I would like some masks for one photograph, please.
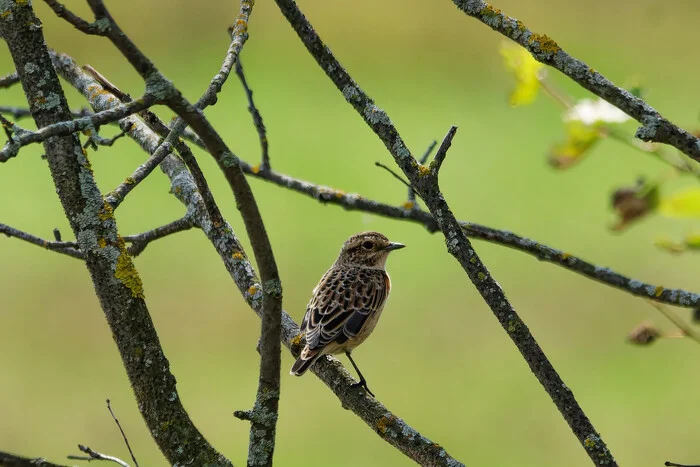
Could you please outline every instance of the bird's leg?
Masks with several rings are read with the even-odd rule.
[[[355,387],[359,386],[364,388],[368,394],[369,394],[373,397],[375,397],[373,393],[368,389],[367,382],[354,361],[351,356],[351,352],[346,350],[346,354],[352,365],[357,373],[359,377],[359,382],[352,384],[351,387]]]

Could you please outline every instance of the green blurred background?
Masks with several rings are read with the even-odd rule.
[[[546,149],[564,133],[559,106],[542,95],[532,106],[511,110],[506,101],[513,82],[497,52],[502,37],[457,10],[450,0],[423,2],[415,0],[328,2],[301,0],[300,6],[355,79],[389,114],[412,150],[419,154],[453,124],[460,126],[440,183],[458,218],[515,231],[644,281],[697,291],[698,259],[691,254],[674,257],[656,250],[651,242],[658,233],[679,236],[693,228],[693,222],[651,217],[618,236],[608,231],[614,217],[607,204],[611,190],[643,176],[655,177],[668,169],[652,158],[611,140],[599,144],[587,160],[567,172],[554,172],[545,162]],[[409,246],[388,260],[394,286],[390,302],[373,337],[354,354],[379,399],[411,425],[468,465],[529,466],[584,466],[590,463],[570,430],[456,262],[447,254],[442,237],[413,224],[329,206],[258,180],[251,180],[275,250],[283,282],[285,309],[300,321],[311,291],[349,234],[375,229]],[[61,462],[80,443],[124,459],[129,456],[103,402],[109,397],[142,465],[166,465],[142,420],[85,267],[78,261],[2,236],[0,246],[0,449]],[[625,334],[640,321],[651,320],[673,331],[657,312],[641,300],[503,247],[476,241],[476,248],[622,465],[659,466],[665,461],[700,463],[698,410],[692,400],[700,380],[697,344],[687,340],[664,340],[647,349],[627,345]],[[187,411],[207,438],[236,464],[245,464],[249,425],[232,417],[232,410],[250,408],[257,385],[259,319],[248,309],[213,249],[200,232],[194,230],[153,243],[135,262],[145,284],[147,301]],[[406,190],[373,162],[392,163],[387,151],[316,65],[272,2],[257,3],[242,59],[268,130],[273,168],[294,176],[393,204],[404,202]],[[538,32],[549,34],[564,48],[620,85],[640,76],[650,103],[686,129],[697,126],[697,60],[692,59],[700,4],[692,1],[594,1],[586,2],[502,0],[497,6]],[[227,44],[226,29],[237,13],[238,2],[146,1],[107,3],[125,30],[190,99],[196,100],[219,68]],[[297,379],[286,374],[292,360],[285,349],[276,458],[278,465],[411,465],[411,461],[382,441],[311,374]],[[55,226],[72,239],[39,145],[0,167],[0,221],[49,239]],[[106,39],[82,36],[35,0],[49,45],[91,65],[133,96],[142,94],[143,83]],[[122,235],[137,233],[182,216],[184,208],[168,192],[167,178],[158,171],[132,193],[116,214]],[[254,164],[261,153],[240,85],[234,76],[208,115],[238,156]],[[131,141],[121,140],[113,149],[101,149],[90,157],[102,192],[110,191],[146,157]],[[227,219],[245,236],[232,195],[211,159],[200,152],[200,161]],[[588,93],[552,71],[552,80],[572,96],[585,97]],[[20,87],[2,91],[2,104],[23,105]],[[0,54],[0,74],[13,70],[5,47]],[[84,2],[67,2],[76,11],[89,18]],[[72,90],[68,94],[74,108],[84,103]],[[680,178],[670,186],[695,183]]]

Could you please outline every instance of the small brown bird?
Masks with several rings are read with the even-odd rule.
[[[352,350],[366,340],[375,328],[390,292],[391,284],[389,276],[385,270],[385,264],[390,251],[404,248],[403,244],[390,242],[386,236],[376,232],[364,232],[352,236],[345,242],[336,261],[324,275],[314,290],[301,325],[301,332],[306,338],[306,344],[299,357],[290,370],[290,374],[300,376],[318,359],[323,355],[345,353],[359,376],[360,381],[352,386],[362,386],[370,395],[374,396],[367,386],[366,380],[351,357]]]

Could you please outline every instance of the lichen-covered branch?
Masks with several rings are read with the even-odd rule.
[[[145,303],[143,285],[121,238],[110,206],[103,201],[100,191],[95,182],[90,164],[80,145],[77,134],[49,138],[43,142],[49,167],[60,200],[92,278],[94,287],[118,348],[141,412],[155,441],[171,464],[186,465],[230,465],[229,461],[213,449],[195,427],[180,402],[174,376],[170,373],[169,364],[163,352]],[[54,69],[44,39],[40,21],[35,16],[30,2],[8,1],[1,4],[0,34],[8,46],[38,129],[58,123],[69,122],[71,118],[67,103]]]
[[[331,357],[318,362],[312,370],[336,395],[343,406],[357,415],[383,439],[417,462],[426,465],[458,466],[463,465],[450,456],[442,447],[418,432],[376,400],[365,397],[362,390],[351,391],[350,387],[355,382],[339,361]],[[259,317],[263,314],[263,287],[230,225],[224,219],[220,224],[213,221],[192,176],[179,158],[168,155],[160,166],[171,182],[171,193],[181,201],[218,253],[224,266],[231,276],[245,300]],[[114,96],[102,88],[100,84],[81,70],[72,59],[64,55],[56,55],[53,61],[60,75],[81,92],[98,111],[115,104]],[[120,122],[121,127],[130,126],[133,130],[128,134],[150,155],[159,147],[159,136],[138,119],[131,115]],[[300,354],[301,344],[298,324],[283,310],[281,322],[281,339],[296,358]]]
[[[68,467],[66,466],[53,463],[48,461],[43,458],[28,458],[0,451],[0,467]]]
[[[678,127],[667,119],[642,99],[619,87],[582,61],[568,54],[551,38],[543,34],[537,34],[528,29],[523,22],[506,15],[499,9],[481,0],[453,0],[456,6],[466,14],[478,20],[527,49],[535,59],[558,70],[586,89],[623,111],[643,125],[636,131],[636,137],[644,141],[651,141],[671,145],[695,160],[700,162],[700,140],[691,133]]]
[[[444,140],[436,160],[428,166],[419,163],[412,155],[385,111],[378,107],[350,76],[323,42],[293,0],[274,0],[309,52],[346,99],[382,141],[433,215],[438,226],[445,236],[448,250],[460,264],[550,397],[593,462],[597,464],[616,465],[614,458],[569,389],[563,382],[530,332],[508,300],[500,286],[493,278],[472,247],[470,242],[439,189],[438,182],[438,171],[456,130],[452,128]]]
[[[31,131],[21,128],[17,124],[12,124],[13,138],[8,141],[0,152],[0,162],[5,162],[18,154],[20,148],[30,144],[42,142],[52,137],[69,135],[76,132],[89,130],[101,125],[122,119],[126,116],[139,112],[159,102],[152,94],[147,93],[142,98],[126,104],[122,104],[110,110],[93,114],[89,116],[54,123],[35,131]],[[50,107],[58,105],[58,102],[49,101],[48,98],[58,98],[53,95],[47,97],[37,96],[37,105]],[[69,111],[68,116],[72,118]]]

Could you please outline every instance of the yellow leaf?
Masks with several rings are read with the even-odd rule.
[[[500,48],[500,53],[504,59],[506,67],[514,73],[516,81],[516,85],[509,97],[509,102],[511,106],[527,105],[533,102],[537,95],[540,86],[539,75],[544,65],[536,61],[528,51],[522,47],[509,41],[503,42]]]
[[[549,163],[554,167],[560,169],[568,168],[583,158],[591,147],[601,138],[601,132],[594,126],[588,126],[579,121],[573,120],[566,123],[566,140],[555,144],[550,148],[549,157]]]
[[[687,234],[684,240],[685,244],[688,248],[695,249],[700,249],[700,233],[698,232]]]
[[[681,190],[668,197],[660,199],[659,211],[664,215],[670,217],[700,217],[700,188],[694,187]]]

